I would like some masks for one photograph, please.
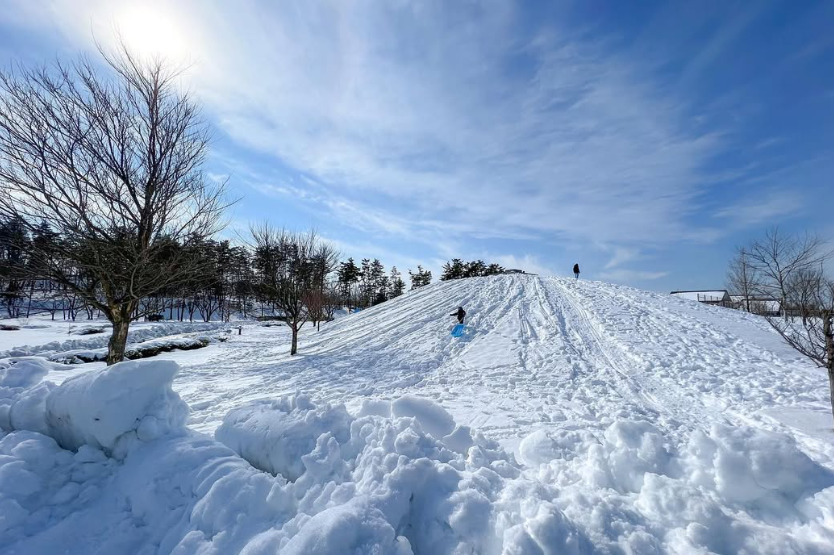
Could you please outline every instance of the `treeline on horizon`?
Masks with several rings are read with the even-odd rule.
[[[473,277],[480,277],[504,274],[506,271],[502,266],[496,263],[487,264],[481,260],[465,262],[462,259],[454,258],[443,265],[443,271],[439,280],[444,281]]]
[[[358,265],[352,257],[340,262],[337,251],[311,234],[293,234],[261,226],[254,230],[253,245],[233,245],[230,241],[207,238],[182,242],[171,240],[167,246],[167,258],[179,261],[190,269],[189,275],[141,299],[137,305],[134,316],[161,315],[174,320],[228,320],[233,313],[243,317],[274,316],[281,312],[282,282],[292,277],[316,292],[322,298],[313,300],[311,292],[299,293],[317,308],[310,311],[309,319],[315,323],[331,318],[334,311],[343,307],[348,309],[367,308],[403,294],[408,286],[395,265],[388,273],[380,259],[363,258]],[[74,288],[48,277],[55,274],[51,267],[58,266],[80,286],[91,291],[101,287],[93,273],[85,271],[74,257],[66,255],[73,247],[45,223],[31,224],[18,217],[0,219],[0,301],[5,316],[12,318],[28,317],[39,313],[60,314],[63,319],[96,318],[100,311]],[[412,290],[430,284],[432,273],[418,264],[417,271],[407,271]]]

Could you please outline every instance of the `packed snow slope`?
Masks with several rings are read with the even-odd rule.
[[[765,425],[794,406],[804,414],[809,434],[819,433],[831,441],[825,373],[803,361],[781,342],[762,317],[602,282],[521,275],[465,279],[436,284],[328,324],[320,332],[303,335],[298,357],[289,357],[286,336],[273,337],[275,328],[247,331],[218,363],[186,368],[184,396],[192,407],[195,427],[211,432],[219,423],[218,419],[243,398],[301,391],[317,399],[357,405],[365,397],[393,399],[404,393],[417,393],[438,401],[459,420],[512,447],[533,428],[560,429],[569,421],[600,429],[625,416],[640,416],[671,432],[679,428],[690,430],[718,423],[758,423]],[[467,310],[467,334],[460,339],[449,336],[455,320],[450,314],[462,305]]]
[[[174,353],[103,369],[98,363],[66,380],[61,366],[35,356],[0,361],[0,553],[240,553],[245,555],[281,553],[520,553],[834,553],[834,452],[825,375],[788,350],[762,319],[736,311],[604,283],[521,275],[442,282],[303,333],[298,356],[289,357],[287,328],[247,325],[243,334],[193,353]],[[457,306],[467,309],[467,333],[459,339],[449,336]]]

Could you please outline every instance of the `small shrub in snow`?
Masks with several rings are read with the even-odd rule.
[[[74,334],[77,335],[93,335],[100,334],[105,332],[105,327],[86,327],[75,331]]]

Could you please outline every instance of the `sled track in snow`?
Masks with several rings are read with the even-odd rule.
[[[697,401],[687,397],[677,384],[668,382],[664,383],[634,365],[630,366],[623,361],[629,360],[628,355],[622,351],[620,346],[600,330],[600,325],[583,305],[581,301],[567,284],[553,280],[554,285],[559,288],[570,309],[577,317],[573,323],[575,328],[584,331],[580,335],[593,339],[594,344],[591,348],[599,353],[599,369],[608,368],[613,372],[612,378],[621,384],[625,395],[632,395],[644,405],[650,408],[664,421],[671,416],[673,427],[679,422],[687,422],[691,428],[701,427],[703,423],[724,420],[721,416],[701,405]]]
[[[308,326],[301,333],[299,355],[290,358],[286,328],[257,329],[237,339],[239,346],[223,345],[212,361],[182,371],[190,384],[185,399],[194,404],[193,419],[206,432],[218,424],[214,415],[250,399],[273,397],[299,391],[321,401],[360,403],[365,398],[391,399],[406,393],[432,398],[448,408],[459,422],[477,427],[494,439],[512,439],[538,428],[602,429],[622,414],[634,414],[667,429],[701,429],[719,422],[749,420],[759,407],[779,402],[788,404],[813,398],[804,373],[786,372],[784,359],[734,335],[722,322],[749,328],[737,315],[678,302],[674,299],[602,283],[532,276],[501,276],[497,278],[472,278],[437,284],[327,324],[317,333]],[[467,334],[459,339],[450,336],[453,320],[449,314],[460,304],[467,310]],[[742,376],[761,387],[738,387]],[[710,341],[729,348],[710,349]],[[784,382],[779,388],[767,387],[772,382]]]

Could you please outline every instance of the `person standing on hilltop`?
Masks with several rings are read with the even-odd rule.
[[[580,271],[578,263],[574,265],[573,270],[576,279],[580,278],[579,277]]]

